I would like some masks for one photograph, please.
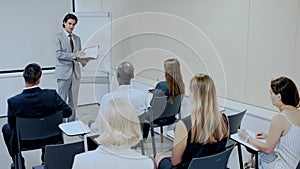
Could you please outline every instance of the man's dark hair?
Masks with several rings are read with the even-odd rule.
[[[76,21],[76,24],[78,22],[78,18],[73,14],[68,14],[64,17],[63,22],[63,23],[67,22],[68,19],[72,19]],[[62,24],[63,28],[65,28],[64,24]]]
[[[24,70],[23,75],[24,78],[26,83],[35,84],[39,78],[40,78],[42,74],[42,70],[40,66],[39,65],[35,63],[30,63],[32,64],[27,65]]]

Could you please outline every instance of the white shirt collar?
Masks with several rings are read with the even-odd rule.
[[[63,30],[67,37],[69,37],[69,33],[64,29]],[[71,34],[73,38],[73,34],[71,32]]]
[[[25,87],[24,90],[26,89],[30,89],[35,88],[40,86],[37,85],[33,85],[35,86]]]
[[[119,90],[123,91],[121,90],[127,90],[133,88],[132,85],[122,85],[118,86],[119,87],[115,90],[117,91],[121,91]]]

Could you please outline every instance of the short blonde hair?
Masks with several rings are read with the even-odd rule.
[[[109,101],[107,105],[103,107],[99,113],[99,130],[100,136],[96,139],[99,143],[104,145],[125,146],[133,146],[137,144],[142,138],[140,123],[137,114],[136,110],[132,107],[128,99],[114,98]]]

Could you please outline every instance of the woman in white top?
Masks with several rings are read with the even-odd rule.
[[[256,138],[262,138],[267,139],[265,143],[251,137],[243,130],[239,130],[239,135],[241,138],[254,145],[262,152],[259,156],[259,168],[266,169],[296,169],[298,163],[300,159],[300,144],[299,140],[300,136],[300,110],[297,109],[299,105],[299,96],[297,88],[294,82],[290,79],[286,77],[280,77],[276,79],[271,81],[270,90],[270,96],[273,105],[279,109],[280,113],[275,115],[272,119],[270,124],[269,133],[267,134],[260,132],[256,133]]]
[[[100,135],[96,140],[101,144],[96,150],[83,153],[76,155],[74,161],[72,169],[122,169],[135,169],[133,168],[154,169],[154,164],[153,160],[147,157],[141,155],[141,154],[130,148],[138,143],[142,138],[140,123],[139,122],[136,111],[131,105],[127,99],[115,98],[117,99],[111,99],[107,105],[101,111],[98,116],[99,120],[99,131]]]

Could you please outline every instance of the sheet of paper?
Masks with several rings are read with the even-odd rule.
[[[232,137],[230,138],[242,144],[247,147],[248,147],[253,150],[258,151],[260,151],[255,146],[251,144],[246,142],[245,140],[241,139],[238,135],[238,133],[234,133],[236,134],[233,134],[229,137]],[[251,137],[261,141],[263,142],[267,141],[264,139],[257,139],[255,136],[255,132],[248,130],[246,130],[247,132]]]
[[[81,59],[85,59],[89,60],[98,59],[98,54],[99,46],[94,46],[86,48],[82,51],[86,53],[85,55],[81,57]]]

